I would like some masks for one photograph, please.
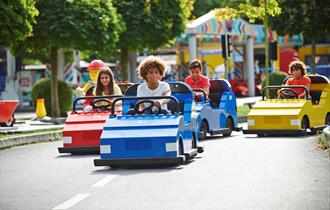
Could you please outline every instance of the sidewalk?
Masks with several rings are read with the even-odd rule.
[[[17,112],[19,113],[15,113],[15,118],[17,119],[13,127],[0,127],[0,149],[7,148],[13,146],[44,141],[49,141],[59,139],[62,137],[62,129],[64,128],[64,124],[57,125],[52,123],[47,122],[43,122],[35,120],[30,120],[35,116],[34,113],[23,113]]]

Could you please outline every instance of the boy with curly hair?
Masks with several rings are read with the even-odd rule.
[[[167,65],[165,61],[159,57],[153,56],[149,56],[143,60],[139,65],[137,69],[138,74],[140,78],[144,80],[145,82],[139,85],[137,89],[137,97],[154,96],[170,96],[171,92],[169,84],[160,80],[163,78],[167,69]],[[160,99],[155,101],[154,105],[162,109],[166,110],[169,99]],[[142,110],[145,105],[141,103],[140,110]]]

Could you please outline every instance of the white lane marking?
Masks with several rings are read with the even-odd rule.
[[[91,186],[93,187],[102,187],[109,183],[111,181],[119,175],[108,175],[106,176],[102,179],[96,183]]]
[[[84,193],[82,194],[78,194],[73,197],[72,198],[57,206],[52,209],[54,210],[61,210],[68,209],[75,205],[86,198],[90,196],[90,194]]]

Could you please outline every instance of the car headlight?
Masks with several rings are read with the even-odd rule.
[[[166,152],[172,152],[177,151],[177,144],[175,143],[167,143],[165,144],[166,150]]]
[[[70,136],[64,136],[63,139],[63,143],[66,144],[71,144],[72,142],[72,137]]]
[[[255,126],[255,120],[251,119],[249,120],[248,121],[248,125],[251,126]]]
[[[290,125],[295,126],[296,126],[300,125],[299,120],[300,119],[291,119],[290,121]]]
[[[100,145],[100,153],[104,154],[107,153],[107,154],[111,153],[111,145]]]

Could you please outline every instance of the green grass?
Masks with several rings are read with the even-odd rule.
[[[34,135],[44,134],[55,133],[61,131],[62,131],[62,127],[61,129],[52,129],[37,131],[33,131],[17,133],[9,134],[4,134],[0,133],[0,140],[3,140],[9,138],[16,137],[20,137]]]
[[[242,106],[238,106],[237,108],[237,112],[238,116],[242,117],[247,116],[248,112],[249,114],[250,109],[248,105],[244,105]]]

